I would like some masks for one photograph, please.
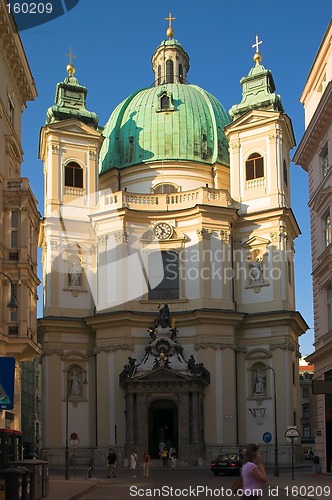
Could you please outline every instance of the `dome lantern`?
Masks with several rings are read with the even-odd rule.
[[[175,19],[170,12],[169,16],[164,19],[170,23],[166,32],[168,39],[163,41],[157,49],[152,57],[152,66],[155,76],[155,86],[162,85],[166,83],[186,83],[187,75],[189,68],[189,57],[181,45],[174,37],[174,31],[172,25],[172,23]]]

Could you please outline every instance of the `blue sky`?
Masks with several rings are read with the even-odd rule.
[[[297,145],[304,131],[304,112],[299,100],[309,71],[330,19],[331,5],[330,0],[319,0],[314,4],[296,0],[280,0],[276,2],[252,2],[241,0],[232,3],[221,0],[128,0],[124,3],[107,0],[80,0],[77,6],[65,15],[40,26],[23,31],[21,36],[38,91],[38,98],[29,104],[24,113],[22,139],[24,154],[23,175],[29,177],[32,188],[39,202],[39,210],[43,214],[43,168],[38,156],[39,131],[45,122],[47,108],[53,104],[56,84],[66,76],[69,46],[77,57],[74,61],[78,82],[88,88],[87,108],[99,114],[100,124],[104,125],[115,106],[134,91],[152,85],[154,78],[151,67],[151,57],[155,49],[166,36],[167,23],[164,19],[170,10],[176,19],[173,23],[175,35],[190,56],[189,83],[197,84],[215,95],[227,110],[242,99],[240,81],[253,65],[254,44],[256,33],[263,42],[260,46],[263,66],[272,71],[276,87],[286,112],[292,119]],[[303,234],[295,241],[296,306],[312,329],[301,339],[301,352],[306,355],[313,351],[313,328],[311,272],[307,174],[299,166],[291,165],[291,173],[293,210]],[[39,317],[42,315],[42,295],[40,291]]]

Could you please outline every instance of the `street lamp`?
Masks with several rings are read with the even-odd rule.
[[[6,274],[5,273],[0,271],[0,274],[4,276],[10,281],[11,289],[11,297],[10,301],[7,305],[7,306],[11,312],[16,312],[16,311],[18,308],[18,302],[16,296],[14,292],[14,287],[12,279]]]
[[[66,384],[66,414],[65,437],[65,479],[68,480],[69,478],[69,441],[68,437],[69,417],[69,377],[73,372],[77,374],[84,373],[85,376],[83,384],[88,384],[87,377],[87,373],[85,369],[80,367],[74,366],[71,370],[67,371]]]
[[[274,423],[275,433],[274,462],[274,476],[277,477],[279,476],[278,452],[278,436],[277,415],[277,409],[276,388],[276,376],[275,371],[271,366],[267,365],[264,364],[264,368],[272,370],[273,374],[274,390]]]

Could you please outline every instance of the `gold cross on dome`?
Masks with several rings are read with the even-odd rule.
[[[72,65],[72,59],[77,57],[75,56],[77,55],[73,55],[72,50],[72,49],[70,46],[69,52],[70,53],[65,55],[68,57],[69,57],[69,64]]]
[[[169,16],[168,18],[165,18],[165,20],[169,21],[169,26],[171,29],[172,25],[172,20],[173,20],[177,19],[173,17],[172,16],[170,11]]]
[[[256,43],[252,45],[252,48],[256,48],[256,52],[259,52],[258,47],[261,43],[262,45],[262,41],[258,41],[259,39],[258,35],[256,35]]]

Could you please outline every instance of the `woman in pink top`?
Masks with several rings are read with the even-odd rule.
[[[259,445],[251,443],[243,450],[244,452],[245,463],[244,464],[241,471],[243,482],[243,496],[248,497],[260,498],[262,495],[262,485],[267,482],[267,477],[265,469],[262,460],[261,450],[259,449]]]

